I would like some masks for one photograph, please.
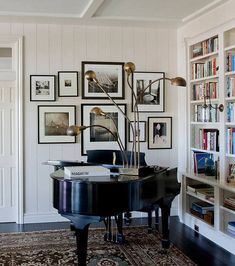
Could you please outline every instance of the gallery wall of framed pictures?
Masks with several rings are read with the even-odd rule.
[[[113,136],[103,128],[95,127],[95,124],[102,125],[112,131],[120,138],[125,149],[129,148],[135,140],[132,129],[134,122],[134,114],[133,110],[136,108],[132,97],[125,98],[125,91],[130,90],[126,81],[124,69],[124,62],[81,61],[81,72],[77,71],[58,71],[56,75],[30,75],[30,102],[53,102],[53,105],[38,105],[38,144],[55,143],[74,143],[78,141],[75,137],[67,136],[66,131],[68,126],[77,124],[76,114],[76,110],[80,110],[79,115],[79,124],[90,127],[82,133],[81,140],[81,156],[86,155],[86,150],[91,149],[119,149]],[[141,118],[139,122],[139,129],[141,145],[149,150],[158,149],[172,149],[172,117],[164,116],[165,108],[165,72],[158,72],[135,71],[131,81],[132,87],[137,96],[137,106]],[[94,82],[86,80],[84,76],[87,70],[94,70],[102,88]],[[102,116],[96,116],[90,112],[93,107],[100,107],[105,113],[109,114],[109,118]],[[123,111],[124,114],[127,114],[131,121],[127,122],[126,118],[110,100],[102,90],[105,90]],[[68,105],[68,100],[62,101],[62,97],[71,97],[71,105]],[[162,79],[154,84],[152,82],[158,79]],[[161,113],[161,116],[156,116],[157,113]],[[66,105],[60,104],[65,101]]]

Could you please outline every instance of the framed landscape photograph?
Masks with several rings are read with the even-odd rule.
[[[133,73],[133,89],[135,93],[137,96],[137,101],[139,112],[164,112],[165,110],[165,81],[164,83],[165,73],[163,72],[139,72],[137,71]],[[132,112],[134,109],[134,104],[135,102],[133,98],[132,99]],[[158,79],[162,79],[158,81],[157,81],[152,84],[151,83]]]
[[[61,97],[74,97],[78,96],[78,72],[76,71],[59,71],[58,74],[58,96]]]
[[[49,143],[75,143],[75,136],[67,136],[67,128],[71,125],[75,125],[76,117],[76,106],[68,105],[59,106],[55,105],[48,106],[44,105],[42,106],[38,106],[38,144]]]
[[[107,99],[107,96],[96,83],[92,81],[88,81],[85,77],[86,71],[91,70],[96,73],[96,77],[100,84],[103,89],[114,99],[124,99],[124,63],[120,62],[88,62],[82,61],[82,99]]]
[[[30,101],[55,101],[56,99],[56,92],[55,75],[30,75]]]
[[[140,142],[146,142],[146,121],[139,121],[139,126],[140,138]],[[129,125],[129,142],[133,142],[133,134],[130,124]],[[131,120],[131,124],[133,125],[134,128],[134,123],[136,122],[132,121]],[[137,138],[136,136],[136,140],[137,142]]]
[[[148,149],[171,149],[172,147],[172,117],[148,117]]]
[[[81,148],[82,155],[86,155],[86,150],[102,149],[109,149],[120,150],[119,146],[117,142],[117,137],[118,135],[125,149],[126,147],[126,120],[124,116],[120,110],[116,106],[112,104],[81,104],[81,125],[86,126],[92,126],[82,132],[82,137],[81,142],[82,150]],[[107,115],[103,116],[98,116],[90,111],[95,107],[99,107]],[[120,109],[126,114],[126,104],[119,104]],[[114,136],[109,132],[109,130],[113,132]],[[101,125],[101,127],[98,126]]]

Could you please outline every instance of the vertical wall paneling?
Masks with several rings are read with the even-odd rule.
[[[66,26],[62,26],[62,40],[61,44],[62,60],[62,66],[63,70],[73,70],[74,68],[74,26],[72,25],[64,25]]]
[[[4,169],[0,168],[0,206],[3,207],[3,199],[4,195],[3,182],[3,170]]]
[[[37,212],[37,198],[38,193],[37,191],[38,187],[37,182],[37,155],[38,151],[37,136],[37,107],[35,103],[30,101],[30,80],[29,76],[37,73],[37,50],[37,39],[36,35],[37,33],[35,24],[24,24],[24,89],[24,119],[25,123],[24,132],[25,145],[24,150],[25,161],[24,166],[24,172],[25,176],[24,180],[25,192],[25,214]]]
[[[97,60],[102,61],[109,61],[111,57],[111,40],[113,37],[113,31],[108,27],[98,27],[97,32],[97,41],[98,47],[97,56],[98,54]]]
[[[80,124],[81,103],[92,102],[90,101],[81,99],[81,61],[133,61],[139,71],[164,71],[169,74],[177,72],[175,64],[170,64],[172,58],[176,50],[174,38],[176,35],[171,36],[168,30],[161,30],[149,28],[122,27],[75,25],[15,23],[10,24],[0,23],[0,34],[24,35],[24,137],[25,141],[24,152],[24,172],[25,176],[24,180],[25,192],[25,222],[35,221],[36,216],[38,221],[44,221],[42,217],[54,215],[55,211],[52,207],[52,192],[51,181],[49,175],[54,168],[42,165],[42,161],[58,159],[86,160],[86,156],[82,157],[80,152],[81,148],[81,139],[78,135],[76,144],[38,144],[38,132],[37,109],[38,105],[52,105],[57,104],[76,105],[77,109],[77,123]],[[42,102],[30,102],[30,89],[29,76],[35,74],[52,74],[57,75],[57,71],[72,70],[79,71],[79,97],[58,97],[58,90],[56,102],[40,103]],[[155,164],[168,165],[170,160],[171,166],[175,166],[177,157],[175,155],[177,147],[171,150],[147,150],[147,143],[141,143],[142,150],[146,152],[146,159],[149,164]],[[173,101],[169,100],[166,107],[166,113],[162,113],[141,114],[141,119],[146,120],[146,116],[160,116],[173,114],[173,122],[177,107],[177,103]],[[125,102],[131,119],[132,119],[131,104],[131,94],[126,85],[126,96],[124,100],[118,102]]]
[[[93,26],[89,27],[86,27],[86,37],[87,55],[87,60],[93,61],[97,61],[98,47],[98,32],[97,27]]]

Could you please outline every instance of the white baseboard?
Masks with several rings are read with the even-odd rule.
[[[58,214],[58,213],[51,212],[49,213],[32,213],[24,214],[24,224],[31,223],[40,223],[57,222],[65,222],[69,220],[65,218]]]
[[[53,212],[48,212],[50,213],[32,213],[24,214],[24,224],[31,223],[41,223],[58,222],[64,222],[68,221],[68,220],[57,213]],[[147,217],[147,213],[145,212],[132,212],[132,218],[142,218]],[[178,209],[174,208],[171,208],[171,216],[175,216],[178,215]],[[155,215],[153,211],[153,218],[154,216]]]

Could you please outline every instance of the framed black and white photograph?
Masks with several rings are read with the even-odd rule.
[[[92,81],[88,81],[85,77],[86,71],[91,70],[96,73],[96,77],[100,84],[103,89],[114,99],[124,99],[124,63],[120,62],[88,62],[82,61],[82,99],[107,99],[108,97],[96,83]]]
[[[52,105],[50,106],[42,105],[38,107],[38,143],[42,144],[45,143],[75,143],[75,136],[67,136],[67,128],[71,125],[75,125],[76,117],[76,106],[68,105],[58,106],[60,105]]]
[[[30,101],[55,101],[56,99],[56,92],[55,75],[30,75]]]
[[[74,71],[59,71],[58,74],[58,96],[61,97],[74,97],[78,96],[78,72]]]
[[[126,121],[125,117],[122,113],[126,114],[126,104],[120,104],[118,105],[122,112],[113,104],[81,104],[81,125],[90,127],[83,131],[82,132],[82,137],[81,142],[82,150],[82,155],[86,155],[86,150],[102,149],[110,149],[119,150],[120,148],[117,142],[121,142],[125,149],[126,147]],[[105,115],[101,116],[95,114],[91,112],[94,107],[101,108]]]
[[[146,142],[146,121],[139,121],[139,138],[140,142]],[[129,123],[129,142],[133,142],[133,131],[131,126],[132,125],[134,129],[134,126],[135,122],[133,121],[131,121],[131,125]],[[137,135],[136,137],[136,142],[137,140]]]
[[[133,73],[133,88],[134,92],[137,96],[137,101],[139,112],[164,112],[165,110],[165,81],[164,83],[165,73],[163,72],[139,72],[137,71]],[[132,110],[133,112],[134,108],[135,103],[134,98],[132,98]],[[160,79],[159,81],[153,82],[153,81],[157,80]]]
[[[171,149],[172,147],[172,117],[148,117],[148,149]]]

